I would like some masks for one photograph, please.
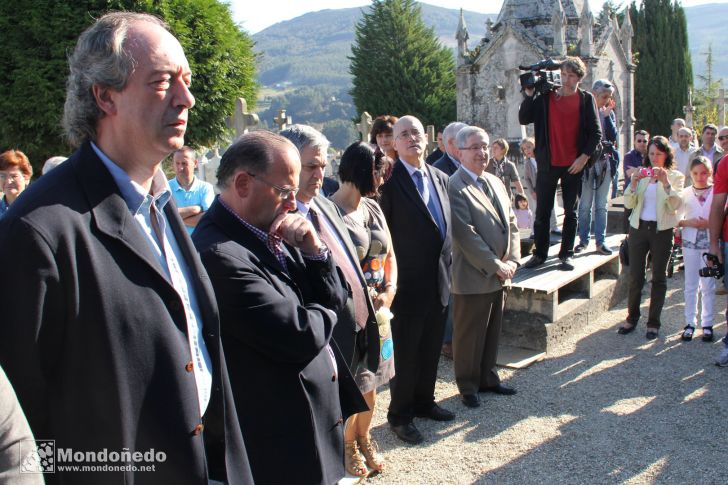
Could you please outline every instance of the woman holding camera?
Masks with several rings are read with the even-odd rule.
[[[624,194],[624,208],[632,209],[629,232],[629,270],[628,315],[625,324],[619,328],[618,333],[624,335],[634,331],[640,316],[640,304],[641,292],[644,285],[647,254],[651,252],[652,270],[650,305],[647,326],[646,339],[651,340],[657,338],[661,323],[660,318],[666,292],[666,271],[673,245],[673,230],[678,224],[679,218],[678,211],[682,205],[681,193],[684,182],[684,175],[674,169],[674,153],[667,139],[661,136],[655,136],[648,144],[648,156],[644,162],[644,166],[632,175],[631,181]]]

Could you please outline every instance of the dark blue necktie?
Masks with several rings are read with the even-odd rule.
[[[435,194],[430,194],[428,185],[424,183],[422,171],[417,169],[414,173],[417,188],[430,213],[437,224],[441,236],[444,240],[445,234],[445,226],[440,208],[435,199]]]

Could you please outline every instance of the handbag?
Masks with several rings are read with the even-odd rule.
[[[623,266],[629,266],[629,240],[626,236],[622,241],[619,248],[619,255],[620,261]]]

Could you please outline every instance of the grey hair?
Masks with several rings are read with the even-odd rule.
[[[74,50],[69,59],[70,72],[66,87],[66,98],[62,123],[69,142],[72,146],[78,146],[87,140],[95,140],[97,135],[97,123],[104,115],[97,104],[93,92],[94,85],[123,91],[135,67],[136,63],[126,45],[128,30],[136,22],[147,22],[158,25],[168,31],[168,26],[159,18],[148,14],[129,12],[112,12],[103,16],[81,34]]]
[[[685,119],[681,118],[676,118],[672,121],[671,126],[674,125],[678,123],[683,124],[681,125],[686,126],[686,122]]]
[[[446,126],[442,133],[443,135],[443,142],[447,145],[447,141],[453,139],[457,134],[460,130],[468,126],[466,123],[456,121],[451,123]]]
[[[294,144],[286,138],[265,130],[258,130],[241,135],[225,152],[221,159],[217,172],[218,187],[222,189],[228,188],[236,173],[240,171],[246,171],[257,175],[266,173],[275,160],[276,149],[295,148]]]
[[[692,130],[686,127],[681,127],[678,131],[678,135],[681,134],[687,134],[691,136],[693,135]]]
[[[308,146],[320,149],[325,155],[328,150],[330,143],[328,139],[320,132],[309,125],[295,124],[279,132],[281,136],[291,141],[299,151],[299,153]]]
[[[42,168],[42,175],[44,175],[62,163],[67,160],[67,157],[61,156],[55,156],[46,160]]]
[[[598,79],[593,83],[592,90],[593,93],[598,95],[604,92],[608,92],[612,95],[615,91],[615,87],[613,83],[608,80],[604,79]]]
[[[484,135],[489,144],[489,137],[486,131],[480,127],[474,126],[466,126],[459,131],[456,136],[456,144],[459,149],[467,148],[465,145],[469,137],[477,134]]]

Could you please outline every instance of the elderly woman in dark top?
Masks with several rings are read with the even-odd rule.
[[[375,118],[370,134],[370,143],[376,145],[387,157],[383,160],[385,163],[384,181],[388,180],[391,174],[394,163],[396,163],[398,156],[394,148],[393,129],[394,124],[398,121],[398,117],[390,115],[383,115]]]
[[[393,345],[389,325],[391,314],[389,309],[396,291],[397,267],[389,231],[381,209],[375,200],[371,199],[383,182],[384,167],[383,154],[365,143],[357,142],[348,147],[342,156],[339,168],[341,187],[330,198],[339,208],[357,252],[377,316],[381,339],[380,348],[367,349],[367,352],[379,352],[380,363],[375,375],[362,364],[355,372],[355,378],[371,410],[350,417],[345,428],[345,455],[347,472],[355,476],[367,475],[366,465],[380,473],[384,467],[384,462],[377,452],[370,435],[371,423],[375,404],[376,388],[388,382],[394,375]]]

